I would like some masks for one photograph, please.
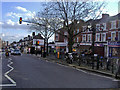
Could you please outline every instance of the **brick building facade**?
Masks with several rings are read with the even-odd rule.
[[[73,46],[74,47],[75,47],[79,50],[77,51],[89,50],[91,48],[92,42],[92,31],[89,29],[87,29],[87,24],[91,24],[91,22],[94,22],[96,26],[95,39],[95,53],[100,55],[101,56],[108,57],[108,56],[112,57],[116,56],[114,57],[119,57],[120,55],[120,13],[114,16],[109,16],[109,14],[102,14],[102,18],[94,20],[95,21],[91,20],[85,22],[86,23],[88,23],[83,25],[82,28],[79,28],[79,26],[80,22],[78,25],[78,27],[75,28],[77,29],[75,29],[73,34],[76,33],[81,32],[82,29],[82,33],[80,34],[75,38],[74,37],[74,42],[75,42]],[[55,43],[56,46],[57,48],[59,45],[59,49],[61,46],[62,48],[62,44],[64,44],[64,47],[67,48],[67,43],[68,43],[67,39],[66,39],[62,36],[58,34],[55,34]],[[63,32],[63,33],[67,35],[67,32]],[[58,44],[60,45],[56,44],[56,43],[60,43]],[[81,22],[83,23],[85,23],[83,22]],[[62,31],[61,29],[60,31]]]
[[[107,14],[102,14],[102,18],[100,19],[98,19],[94,21],[96,25],[95,41],[95,53],[100,55],[101,56],[108,57],[108,56],[112,57],[116,56],[114,57],[119,57],[120,55],[120,49],[118,52],[118,50],[120,47],[120,42],[119,44],[120,40],[120,14],[118,14],[114,16],[110,16]],[[82,40],[80,44],[81,47],[82,45],[87,47],[91,47],[90,46],[92,43],[92,31],[86,30],[85,32],[86,26],[83,26],[83,31],[85,31],[81,33]],[[116,52],[116,55],[113,54]],[[91,22],[89,21],[88,21],[89,23]]]

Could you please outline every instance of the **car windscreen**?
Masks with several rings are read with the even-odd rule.
[[[18,50],[14,50],[14,52],[21,52]]]

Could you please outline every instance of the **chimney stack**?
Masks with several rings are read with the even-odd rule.
[[[109,17],[109,14],[102,14],[102,18],[105,19]]]
[[[33,38],[35,36],[35,32],[33,32],[32,34]]]

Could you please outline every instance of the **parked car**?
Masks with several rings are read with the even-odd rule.
[[[21,55],[21,54],[20,50],[18,50],[14,49],[16,50],[12,51],[11,55]]]
[[[2,49],[2,52],[5,52],[5,49]]]
[[[14,55],[14,49],[11,49],[11,55]]]

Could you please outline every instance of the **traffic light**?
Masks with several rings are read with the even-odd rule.
[[[36,41],[36,46],[39,46],[39,41]]]
[[[19,24],[22,24],[22,17],[20,17],[19,22]]]

